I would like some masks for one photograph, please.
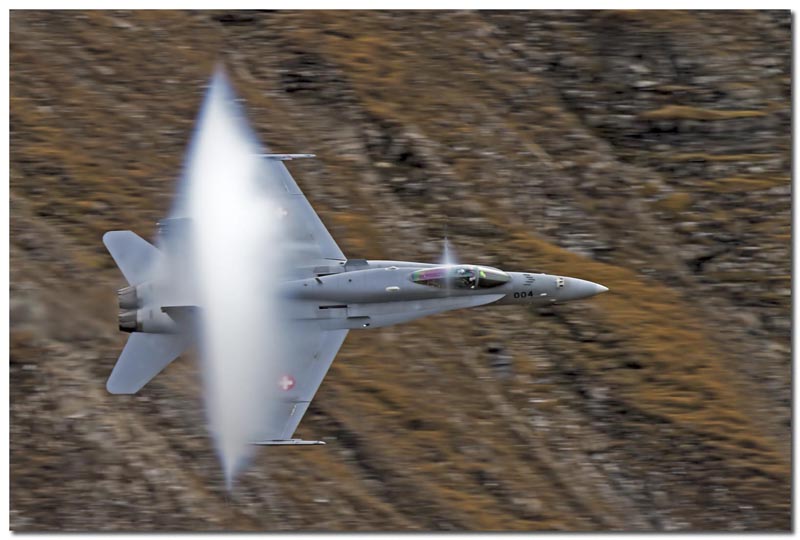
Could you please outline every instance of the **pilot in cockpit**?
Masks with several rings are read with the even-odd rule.
[[[464,288],[475,289],[477,281],[476,276],[474,272],[468,269],[464,268],[459,268],[457,271],[457,275],[459,280]]]

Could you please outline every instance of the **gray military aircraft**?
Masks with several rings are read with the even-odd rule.
[[[291,438],[350,330],[381,328],[452,310],[493,305],[541,305],[585,299],[608,290],[603,285],[580,279],[537,272],[510,272],[479,264],[444,264],[347,258],[304,196],[283,162],[315,156],[308,154],[278,154],[266,152],[248,126],[225,74],[218,69],[211,81],[186,162],[175,205],[169,217],[160,222],[155,247],[131,231],[109,231],[102,240],[130,285],[118,291],[120,331],[132,333],[108,380],[106,389],[113,394],[134,394],[203,335],[221,326],[236,345],[251,338],[259,345],[244,352],[262,362],[280,362],[269,357],[274,343],[283,338],[291,351],[280,366],[257,375],[273,379],[257,381],[258,406],[270,410],[253,430],[244,430],[252,445],[325,444]],[[281,223],[271,249],[261,252],[269,263],[251,250],[263,248],[262,238],[253,235],[263,223]],[[284,325],[278,337],[262,338],[257,324],[246,332],[241,328],[254,320]],[[261,291],[280,306],[271,320],[263,314]],[[229,354],[223,353],[222,369],[208,379],[207,385],[234,368]],[[270,202],[269,222],[258,221],[264,214],[257,205],[262,198]],[[201,353],[217,354],[212,342]],[[236,190],[244,194],[241,198],[225,199]],[[197,278],[225,272],[224,278]],[[247,384],[254,376],[246,376],[238,384]],[[243,322],[225,326],[232,318]]]

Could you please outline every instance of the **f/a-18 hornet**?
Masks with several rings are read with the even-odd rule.
[[[132,333],[108,380],[106,389],[113,394],[134,394],[190,346],[197,344],[205,371],[206,390],[240,370],[229,391],[217,390],[217,400],[250,400],[240,411],[256,408],[264,414],[239,434],[254,445],[324,444],[291,438],[350,330],[381,328],[452,310],[510,304],[529,305],[581,300],[608,290],[602,285],[581,279],[535,272],[511,272],[477,264],[444,264],[347,258],[292,178],[284,162],[314,155],[268,153],[251,130],[224,72],[219,68],[210,82],[184,166],[176,199],[168,218],[160,222],[154,246],[130,231],[107,231],[102,240],[130,285],[118,291],[120,331]],[[212,418],[212,431],[241,418],[235,411]]]

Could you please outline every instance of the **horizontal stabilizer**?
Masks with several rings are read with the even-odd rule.
[[[119,268],[130,285],[138,285],[148,280],[150,268],[160,254],[158,249],[131,231],[109,231],[103,235],[103,242]]]
[[[185,350],[189,343],[185,336],[173,334],[156,334],[135,332],[131,334],[107,382],[106,389],[113,394],[135,394],[148,382],[159,373]]]
[[[259,442],[252,443],[252,444],[261,446],[282,445],[325,445],[326,443],[322,441],[314,441],[298,439],[286,439],[282,440],[271,440]]]

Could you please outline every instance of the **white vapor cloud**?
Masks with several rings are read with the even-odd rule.
[[[197,339],[201,356],[207,416],[229,489],[237,473],[251,456],[253,442],[270,417],[270,393],[276,388],[282,348],[279,344],[281,321],[277,287],[283,275],[279,208],[264,188],[263,159],[257,155],[263,151],[247,124],[224,73],[218,68],[207,92],[186,162],[178,213],[189,219],[191,240],[188,270],[191,274],[200,314]]]

